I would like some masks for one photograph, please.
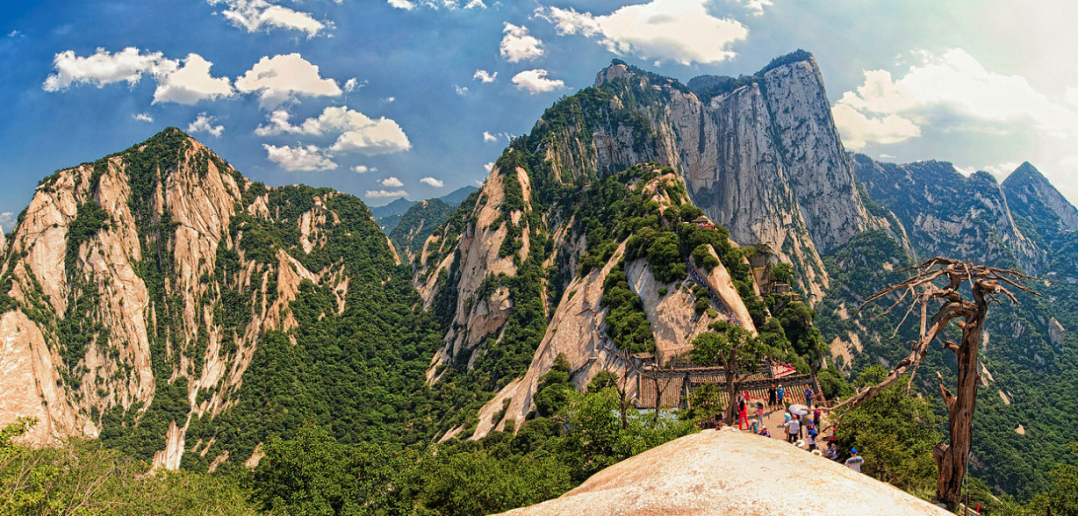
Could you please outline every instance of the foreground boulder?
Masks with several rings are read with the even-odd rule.
[[[554,500],[504,513],[508,515],[686,515],[762,516],[823,515],[945,515],[949,513],[890,485],[853,471],[839,464],[798,449],[784,442],[733,431],[708,430],[675,440],[601,471],[577,488]]]

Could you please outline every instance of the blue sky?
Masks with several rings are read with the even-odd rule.
[[[554,101],[592,83],[595,73],[615,58],[686,81],[699,74],[751,74],[774,57],[801,47],[814,53],[820,64],[839,129],[847,148],[897,162],[943,158],[965,171],[988,170],[1001,178],[1025,159],[1037,166],[1074,202],[1078,196],[1078,94],[1078,38],[1069,37],[1078,7],[1062,2],[798,0],[639,0],[635,3],[603,1],[385,0],[162,0],[150,2],[49,0],[40,2],[6,2],[0,30],[0,223],[9,231],[13,218],[28,202],[39,179],[54,171],[126,148],[168,126],[184,128],[253,179],[273,185],[299,183],[332,187],[359,195],[371,205],[381,205],[404,193],[411,199],[438,196],[483,179],[511,134],[523,134]]]

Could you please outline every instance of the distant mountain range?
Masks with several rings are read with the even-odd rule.
[[[401,197],[381,207],[371,208],[372,214],[385,233],[389,234],[400,223],[400,219],[403,214],[420,201],[414,201]],[[451,206],[456,207],[462,202],[473,192],[477,191],[478,187],[466,186],[458,189],[437,199]]]
[[[415,202],[402,199],[371,211],[357,198],[325,188],[267,186],[248,180],[202,145],[174,127],[117,154],[45,177],[7,243],[0,272],[0,379],[0,425],[26,415],[39,418],[35,443],[83,433],[166,468],[210,469],[258,463],[260,444],[317,420],[343,442],[420,442],[521,428],[541,410],[543,379],[562,355],[572,384],[581,389],[604,368],[635,379],[620,357],[641,351],[668,358],[691,350],[693,338],[721,319],[763,336],[803,371],[817,357],[851,375],[875,364],[889,365],[908,352],[909,333],[893,333],[898,320],[854,313],[868,295],[901,277],[901,267],[936,254],[1013,267],[1057,281],[1038,287],[1045,297],[1021,296],[1019,306],[993,307],[986,329],[971,471],[1002,492],[1027,495],[1045,486],[1045,472],[1063,456],[1078,400],[1078,314],[1078,213],[1032,165],[1024,164],[1001,184],[984,172],[965,177],[945,162],[883,163],[845,151],[835,128],[819,68],[807,51],[778,58],[752,76],[694,79],[689,85],[616,61],[598,73],[594,85],[559,101],[499,158],[481,190],[465,187],[440,199]],[[745,259],[760,253],[795,266],[795,288],[807,304],[789,312],[757,284]],[[934,372],[953,376],[953,363],[933,349],[913,387],[932,397]],[[704,214],[719,227],[689,223]]]

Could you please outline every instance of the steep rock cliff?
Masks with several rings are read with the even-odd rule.
[[[893,213],[902,222],[917,253],[926,257],[934,255],[958,256],[984,263],[1006,266],[1019,265],[1031,271],[1037,271],[1046,263],[1046,250],[1037,246],[1016,224],[1004,189],[990,174],[979,172],[967,177],[961,175],[950,163],[934,161],[912,163],[901,165],[877,162],[864,155],[854,154],[851,159],[858,180],[872,199]]]
[[[568,361],[572,380],[582,389],[603,368],[633,377],[623,358],[629,352],[652,351],[662,361],[692,350],[691,341],[717,319],[731,321],[754,333],[754,323],[742,295],[756,299],[758,315],[764,313],[748,282],[748,269],[739,250],[730,244],[726,230],[702,228],[684,221],[681,210],[691,219],[684,184],[674,171],[646,164],[589,181],[586,186],[557,183],[557,169],[540,157],[531,159],[523,140],[498,161],[483,189],[427,241],[414,279],[418,289],[446,326],[446,337],[428,372],[428,379],[436,385],[448,370],[467,375],[493,397],[477,408],[478,417],[468,416],[443,438],[459,435],[478,438],[513,421],[522,423],[533,409],[540,378],[548,372],[560,354]],[[722,306],[701,310],[679,246],[693,246],[705,234],[713,246],[705,248],[713,261],[706,280]],[[625,324],[646,324],[647,342],[635,342],[639,349],[629,349],[619,334]],[[615,290],[633,301],[613,307],[607,296]],[[672,256],[655,251],[662,241],[672,244]],[[723,263],[737,266],[731,274]]]
[[[303,383],[290,385],[290,420],[275,416],[273,393],[279,382],[268,355],[286,350],[308,371],[323,367],[326,348],[315,357],[303,354],[307,345],[325,348],[326,337],[350,336],[348,353],[369,354],[359,343],[388,348],[389,342],[415,353],[423,322],[404,323],[412,328],[348,329],[359,310],[375,325],[385,316],[401,323],[417,316],[407,269],[398,265],[388,243],[359,199],[329,190],[304,187],[270,188],[248,180],[207,148],[172,127],[141,144],[98,161],[63,170],[43,180],[14,232],[0,271],[0,385],[6,394],[0,405],[0,426],[25,415],[39,419],[29,438],[42,444],[79,433],[94,436],[158,467],[174,469],[183,463],[203,467],[235,457],[246,460],[260,440],[296,424],[320,393],[303,398]],[[385,401],[353,400],[330,411],[367,411]],[[234,430],[256,407],[260,421],[238,432]],[[332,334],[319,327],[337,325]],[[421,365],[413,374],[421,379]]]
[[[1009,206],[1013,213],[1013,217],[1025,233],[1043,248],[1061,242],[1078,229],[1078,210],[1062,196],[1059,192],[1033,165],[1026,162],[1020,166],[1003,181],[1001,186],[1007,197]]]
[[[809,53],[799,52],[775,60],[757,74],[737,79],[702,77],[689,82],[697,87],[690,89],[673,80],[616,61],[597,74],[595,86],[569,98],[561,116],[547,121],[557,126],[548,148],[553,166],[562,174],[594,174],[619,170],[638,162],[652,161],[675,168],[687,184],[689,196],[713,221],[728,228],[733,240],[743,245],[766,243],[779,260],[795,263],[804,289],[820,296],[828,285],[828,275],[819,255],[832,251],[865,230],[884,228],[903,241],[903,234],[866,210],[832,119],[819,68]]]

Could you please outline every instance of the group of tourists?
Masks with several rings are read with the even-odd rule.
[[[834,433],[829,437],[826,451],[819,450],[818,443],[822,429],[821,425],[822,411],[819,404],[813,405],[815,394],[810,386],[806,386],[804,395],[809,412],[802,414],[784,412],[784,422],[779,426],[785,430],[787,442],[834,461],[840,461],[839,454]],[[747,390],[737,399],[738,415],[738,429],[743,430],[748,429],[755,434],[771,438],[771,432],[764,423],[765,408],[763,403],[757,403],[755,407],[754,419],[749,420],[750,396]],[[773,383],[768,391],[767,408],[778,407],[787,408],[786,401],[788,393],[781,384],[776,387]],[[843,463],[854,471],[860,472],[864,459],[860,457],[856,448],[850,450],[851,457]]]
[[[775,384],[771,384],[768,390],[768,397],[767,408],[780,407],[786,408],[787,404],[787,400],[793,401],[793,393],[784,388],[782,384],[778,384],[777,389]],[[806,385],[804,392],[805,402],[806,406],[812,406],[815,395],[811,385]]]

